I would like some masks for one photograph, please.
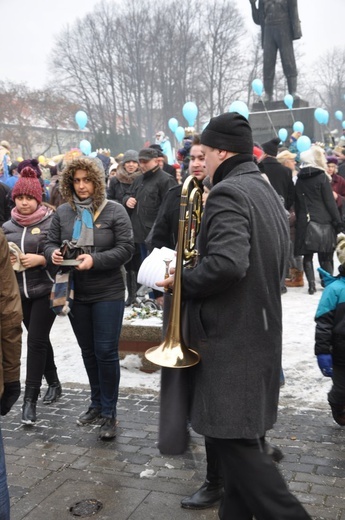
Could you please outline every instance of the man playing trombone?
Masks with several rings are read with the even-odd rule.
[[[201,143],[205,156],[206,170],[212,181],[213,185],[204,210],[198,242],[199,260],[195,268],[183,270],[181,280],[182,297],[186,301],[188,310],[189,337],[184,339],[187,346],[197,351],[201,360],[193,369],[193,395],[191,411],[191,423],[194,430],[207,437],[208,442],[212,443],[221,463],[225,490],[219,513],[219,519],[253,520],[302,520],[311,519],[300,503],[289,491],[285,482],[265,449],[265,432],[273,427],[277,417],[282,344],[282,320],[280,282],[284,272],[288,250],[288,224],[282,204],[272,187],[262,178],[258,169],[252,161],[253,142],[251,129],[247,120],[237,113],[227,113],[211,119],[201,136]],[[171,286],[174,282],[173,277],[169,277],[158,285]]]

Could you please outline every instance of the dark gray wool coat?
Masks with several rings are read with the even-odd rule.
[[[222,180],[213,187],[207,201],[202,220],[198,246],[200,257],[198,265],[193,269],[184,269],[182,283],[183,297],[187,299],[187,311],[189,326],[189,347],[198,350],[202,361],[194,367],[194,391],[191,415],[192,427],[197,432],[213,438],[253,438],[262,436],[276,421],[279,390],[282,342],[282,319],[280,285],[287,256],[289,235],[287,218],[282,203],[274,190],[262,176],[254,163],[246,162],[231,169],[233,163],[230,158],[217,169],[222,168]]]

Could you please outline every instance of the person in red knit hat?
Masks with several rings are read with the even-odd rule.
[[[36,406],[43,374],[49,386],[43,400],[44,404],[50,404],[61,396],[61,386],[58,379],[53,350],[49,337],[50,331],[56,316],[50,308],[49,297],[53,283],[55,269],[52,264],[48,265],[43,253],[43,248],[53,215],[54,210],[42,203],[42,188],[35,171],[30,167],[25,167],[21,172],[21,177],[14,186],[12,195],[15,205],[11,213],[11,219],[4,224],[3,228],[10,247],[12,267],[15,271],[21,295],[24,323],[28,333],[26,380],[24,400],[22,411],[22,423],[32,426],[36,421]]]

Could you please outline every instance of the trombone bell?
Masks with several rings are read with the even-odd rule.
[[[152,347],[145,352],[145,358],[154,364],[164,367],[171,368],[187,368],[196,365],[200,361],[200,357],[198,353],[177,343],[165,342],[156,347]]]

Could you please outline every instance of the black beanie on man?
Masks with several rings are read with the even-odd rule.
[[[253,141],[251,128],[246,118],[236,112],[232,112],[230,113],[225,113],[212,118],[201,134],[201,143],[212,148],[243,154],[252,154],[253,150]]]
[[[278,137],[276,137],[269,141],[262,144],[262,148],[266,154],[272,156],[272,157],[276,157],[278,153],[278,147],[281,141]]]

